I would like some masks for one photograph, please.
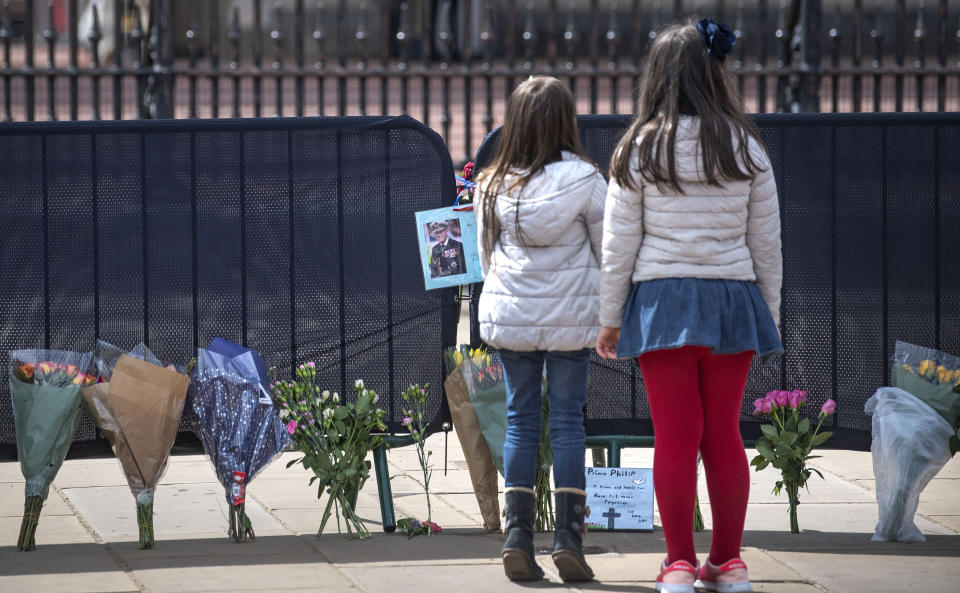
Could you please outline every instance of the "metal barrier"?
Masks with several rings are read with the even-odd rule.
[[[838,401],[838,411],[829,422],[835,434],[825,447],[869,450],[872,419],[864,413],[864,403],[878,387],[889,384],[890,359],[897,339],[960,354],[960,271],[953,257],[960,248],[960,172],[955,165],[960,149],[960,114],[866,114],[806,115],[763,115],[753,118],[770,152],[780,194],[784,265],[781,318],[785,355],[769,362],[754,361],[742,410],[741,432],[748,441],[759,437],[759,421],[752,415],[751,399],[775,388],[807,388],[813,414],[829,396]],[[594,356],[586,419],[587,435],[653,435],[649,409],[638,369],[631,361],[606,361]],[[630,119],[623,116],[583,116],[579,118],[582,144],[603,170]],[[491,161],[498,133],[488,135],[476,156],[478,167]],[[471,302],[471,341],[479,343],[476,307],[481,289],[478,285]]]
[[[455,288],[425,292],[413,212],[453,204],[455,190],[449,153],[437,134],[409,117],[27,123],[0,124],[0,329],[0,368],[6,373],[8,351],[21,348],[57,348],[89,352],[98,338],[128,349],[143,340],[164,361],[185,363],[217,335],[259,350],[282,378],[301,362],[316,361],[319,383],[352,399],[354,380],[361,379],[381,396],[389,431],[404,432],[402,391],[412,382],[434,386],[427,414],[435,431],[449,418],[443,393],[443,348],[455,344],[459,307]],[[16,442],[7,380],[0,383],[0,443]],[[85,416],[76,440],[96,438],[94,422]]]

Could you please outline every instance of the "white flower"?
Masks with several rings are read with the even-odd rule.
[[[355,383],[355,387],[359,389],[363,389],[364,387],[364,383],[362,379],[358,379]]]
[[[374,392],[372,400],[372,403],[376,403],[378,401],[379,397],[377,393],[375,392]]]
[[[332,408],[328,408],[323,411],[323,415],[324,419],[329,419],[333,418],[334,414],[334,410]]]
[[[336,392],[334,392],[332,396],[332,402],[334,403],[338,403],[340,399],[338,393]]]
[[[324,390],[321,395],[321,399],[322,401],[326,401],[330,396],[330,391],[328,390]]]
[[[315,405],[318,407],[322,406],[321,405],[321,401],[323,401],[319,398],[315,398]]]
[[[279,416],[282,420],[286,420],[290,415],[290,413],[288,409],[283,409],[279,411]]]

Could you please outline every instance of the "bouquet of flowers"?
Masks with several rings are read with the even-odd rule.
[[[825,401],[818,415],[817,424],[813,428],[809,417],[801,417],[801,410],[807,405],[807,391],[797,390],[790,391],[778,390],[769,392],[765,397],[754,400],[754,413],[760,416],[767,416],[772,423],[761,425],[763,436],[758,439],[756,446],[758,454],[750,463],[758,472],[771,465],[781,471],[782,478],[776,482],[772,492],[777,495],[785,488],[789,501],[790,529],[792,533],[799,533],[797,509],[800,488],[806,487],[809,478],[813,472],[823,478],[822,474],[814,468],[806,468],[806,462],[819,456],[809,455],[813,447],[823,444],[834,433],[827,431],[819,432],[824,420],[836,411],[836,402],[830,398]]]
[[[153,526],[153,505],[156,486],[164,471],[176,436],[190,380],[172,366],[164,367],[143,343],[128,354],[105,342],[98,342],[94,358],[100,377],[100,382],[83,388],[81,393],[91,414],[107,437],[120,464],[132,493],[136,497],[140,549],[151,549],[155,542]]]
[[[415,519],[406,521],[401,527],[401,531],[411,536],[423,532],[429,537],[433,532],[430,526],[437,525],[432,522],[432,514],[430,501],[429,486],[432,470],[429,460],[432,451],[425,451],[425,445],[429,423],[426,419],[426,403],[429,397],[428,386],[412,385],[400,396],[410,407],[404,410],[403,425],[408,429],[416,444],[418,459],[422,472],[427,505],[427,521],[421,523]],[[420,525],[414,525],[413,521]]]
[[[14,416],[18,457],[25,480],[25,498],[24,513],[17,545],[22,552],[35,550],[35,535],[42,506],[48,495],[50,485],[64,460],[79,422],[81,406],[80,388],[84,385],[94,382],[96,377],[86,375],[92,355],[60,350],[19,350],[10,352],[10,366],[9,379]]]
[[[503,475],[503,454],[507,428],[506,391],[502,368],[499,362],[482,348],[470,350],[464,345],[459,353],[450,351],[446,358],[461,361],[457,369],[462,378],[464,390],[475,413],[482,434],[486,442],[497,470]],[[549,404],[546,394],[546,382],[543,383],[541,418],[541,437],[538,452],[537,466],[535,530],[553,530],[553,509],[550,485],[550,473],[552,466],[552,450],[549,438]],[[448,386],[447,396],[452,397]]]
[[[328,498],[318,531],[320,535],[332,513],[336,512],[340,532],[340,512],[344,516],[348,537],[353,538],[355,532],[359,540],[369,537],[369,532],[355,512],[356,496],[369,476],[371,464],[367,457],[370,451],[384,443],[383,438],[374,433],[386,430],[383,418],[386,412],[377,406],[378,395],[372,390],[366,389],[361,379],[355,383],[356,403],[342,402],[339,393],[322,390],[316,383],[316,364],[311,362],[298,366],[293,380],[273,382],[271,390],[279,408],[278,416],[283,420],[296,448],[304,456],[288,462],[287,467],[300,463],[314,474],[309,484],[319,481],[318,499],[326,489]]]
[[[196,366],[191,377],[190,399],[197,421],[197,430],[224,490],[230,510],[228,535],[239,543],[256,537],[249,519],[245,513],[245,489],[256,475],[279,455],[290,442],[290,436],[275,411],[272,400],[261,382],[265,377],[265,366],[256,352],[218,338],[206,350],[199,350]]]
[[[469,387],[475,386],[471,376],[475,367],[489,366],[489,356],[481,349],[471,349],[465,344],[458,349],[452,346],[444,352],[447,374],[444,386],[451,417],[467,463],[471,480],[483,520],[484,529],[488,531],[496,531],[500,529],[500,519],[498,495],[498,469],[483,433],[477,411],[471,402],[471,393]]]
[[[865,411],[873,416],[871,449],[875,476],[879,519],[872,537],[873,541],[925,541],[924,537],[913,521],[919,502],[920,493],[960,446],[960,359],[940,351],[897,341],[892,374],[895,387],[882,387],[866,402]]]

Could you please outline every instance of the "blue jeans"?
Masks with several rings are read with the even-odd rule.
[[[500,350],[506,386],[508,426],[504,448],[505,487],[535,488],[537,465],[537,451],[541,435],[541,404],[543,369],[546,364],[547,394],[550,406],[549,414],[550,436],[552,446],[554,483],[556,487],[585,488],[585,438],[583,409],[586,402],[590,361],[590,349],[564,352],[544,351],[524,352]]]

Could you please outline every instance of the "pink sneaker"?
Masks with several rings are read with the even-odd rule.
[[[678,560],[668,566],[664,560],[661,566],[660,574],[658,575],[656,585],[656,590],[662,593],[695,593],[693,582],[699,571],[699,562],[695,566],[684,560]],[[667,573],[676,571],[688,573],[692,577],[689,583],[664,583],[663,578]]]
[[[717,576],[735,569],[747,569],[746,564],[739,558],[734,558],[719,566],[714,565],[708,560],[700,567],[698,578],[695,583],[695,587],[720,593],[752,593],[753,591],[749,581],[727,582],[717,582]]]

